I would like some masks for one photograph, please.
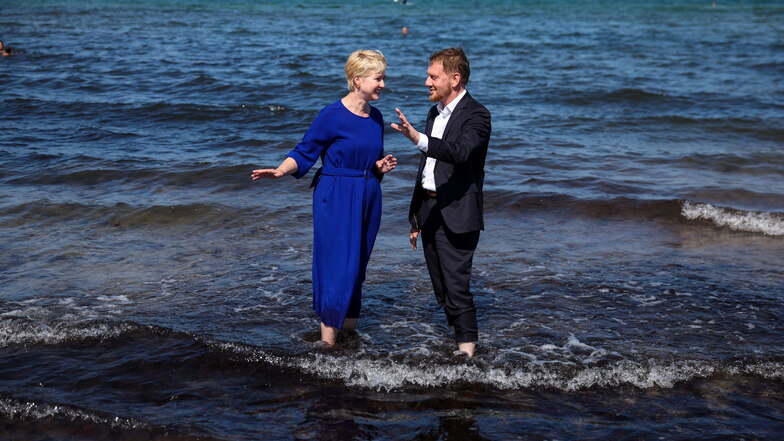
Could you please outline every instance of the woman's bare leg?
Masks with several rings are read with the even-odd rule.
[[[321,333],[321,341],[325,342],[327,345],[332,346],[335,344],[339,330],[336,328],[326,325],[322,322],[320,325]]]

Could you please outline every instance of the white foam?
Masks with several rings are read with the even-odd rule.
[[[57,323],[50,326],[45,323],[17,320],[0,320],[0,348],[18,344],[42,344],[55,345],[67,341],[78,341],[99,338],[113,338],[136,328],[135,326],[128,324],[88,323],[80,326],[68,325],[64,323]]]
[[[294,369],[324,379],[342,382],[348,386],[390,391],[411,387],[437,388],[463,384],[479,384],[501,389],[555,388],[570,391],[599,387],[614,387],[629,385],[641,388],[671,388],[679,383],[720,373],[732,375],[757,375],[772,379],[784,379],[784,362],[769,362],[737,366],[724,366],[720,363],[708,361],[677,361],[668,363],[652,360],[640,362],[628,360],[621,360],[601,366],[587,366],[569,362],[558,361],[525,363],[518,366],[492,366],[485,363],[423,364],[412,365],[391,358],[373,359],[358,358],[354,355],[327,354],[319,353],[287,357],[272,355],[254,347],[214,341],[205,341],[208,345],[237,354],[247,361],[267,363],[285,369]],[[571,337],[564,347],[578,347],[584,350],[597,350]]]
[[[120,295],[110,296],[103,295],[96,298],[97,300],[109,303],[119,303],[126,304],[131,302],[128,298],[128,297],[124,295]]]
[[[295,367],[322,378],[342,381],[349,386],[388,390],[414,386],[431,388],[462,384],[481,384],[501,389],[514,389],[550,387],[566,390],[577,390],[595,387],[611,387],[627,384],[642,388],[659,387],[671,388],[678,382],[713,374],[715,369],[707,365],[693,364],[644,365],[628,361],[619,362],[609,366],[576,369],[568,364],[531,364],[519,369],[489,368],[466,364],[446,365],[427,365],[413,366],[391,362],[387,360],[351,360],[329,355],[318,354],[311,358],[302,360]]]
[[[0,398],[0,416],[8,420],[20,419],[27,420],[37,420],[49,418],[64,418],[71,421],[91,422],[102,426],[106,426],[128,430],[135,429],[147,429],[150,427],[145,423],[131,418],[111,417],[101,416],[94,413],[69,406],[46,404],[38,404],[34,402],[17,400],[10,398]]]
[[[700,219],[708,221],[720,227],[726,227],[736,231],[740,231],[758,233],[762,233],[768,235],[780,236],[784,235],[784,216],[780,213],[758,212],[726,209],[707,204],[684,201],[681,212],[683,216],[690,220],[695,220]]]
[[[776,362],[764,362],[762,363],[758,363],[747,365],[742,368],[742,373],[762,376],[763,378],[770,379],[776,379],[780,380],[784,379],[784,363]]]

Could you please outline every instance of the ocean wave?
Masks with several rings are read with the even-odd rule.
[[[107,411],[69,404],[56,403],[39,399],[24,399],[8,394],[0,394],[0,424],[13,435],[12,439],[67,439],[113,440],[111,441],[145,439],[186,441],[187,440],[199,440],[206,441],[216,439],[211,436],[205,435],[200,427],[192,424],[182,428],[175,423],[155,424],[136,417],[120,416]],[[0,439],[7,439],[1,435]]]
[[[527,389],[557,389],[566,391],[632,386],[642,389],[657,388],[672,388],[681,383],[719,375],[732,376],[754,376],[768,380],[784,381],[784,362],[772,359],[734,361],[712,360],[633,360],[622,358],[611,361],[598,355],[587,358],[592,362],[581,363],[567,357],[560,361],[494,362],[490,357],[459,361],[447,357],[429,356],[424,359],[417,355],[409,360],[396,355],[349,351],[326,352],[322,350],[299,352],[275,352],[244,343],[217,340],[209,336],[189,333],[150,325],[142,325],[130,322],[90,322],[79,324],[64,323],[45,325],[17,319],[2,319],[0,323],[0,348],[16,345],[31,345],[40,344],[54,346],[85,341],[123,338],[123,344],[133,344],[137,340],[146,345],[156,338],[174,339],[159,346],[182,347],[182,342],[202,345],[203,355],[194,358],[191,349],[186,357],[176,351],[170,355],[174,364],[200,363],[209,358],[231,361],[244,370],[256,371],[259,363],[272,369],[272,374],[299,381],[290,372],[297,371],[306,377],[339,382],[351,387],[390,391],[409,389],[427,389],[476,385],[502,390]],[[596,349],[571,338],[563,349],[567,351],[590,351],[597,354]]]
[[[609,199],[580,199],[565,195],[541,195],[509,191],[487,190],[485,194],[485,209],[489,211],[493,210],[513,213],[539,211],[566,212],[571,216],[578,216],[592,218],[606,218],[610,217],[634,219],[666,219],[677,220],[680,214],[680,204],[678,200],[643,200],[625,197]]]
[[[633,88],[622,88],[610,90],[573,90],[565,94],[563,90],[551,91],[550,97],[559,97],[570,104],[590,106],[615,105],[623,104],[634,105],[648,104],[658,106],[675,107],[691,103],[688,99],[663,93]]]
[[[69,405],[43,403],[32,401],[16,399],[11,397],[0,397],[0,421],[31,420],[35,421],[57,419],[62,419],[71,423],[75,422],[125,430],[144,430],[151,429],[150,425],[137,419],[110,415],[105,413],[92,410],[88,410]]]
[[[25,225],[43,225],[62,224],[67,222],[90,223],[114,227],[142,227],[148,225],[163,226],[167,225],[224,226],[232,222],[245,222],[246,214],[242,208],[200,203],[169,205],[136,206],[123,203],[118,203],[112,206],[74,203],[54,203],[44,200],[22,204],[5,210],[0,225],[4,227],[19,227]]]
[[[141,188],[148,188],[156,186],[191,186],[196,185],[207,188],[236,187],[237,182],[247,186],[250,181],[250,172],[254,166],[247,164],[231,165],[175,164],[165,164],[165,168],[148,168],[143,161],[109,161],[81,156],[70,158],[51,157],[34,158],[47,161],[51,164],[36,164],[26,173],[20,173],[18,170],[4,182],[13,185],[78,185],[89,186],[110,183],[120,183]],[[40,167],[47,167],[54,170],[50,173],[40,173]],[[19,163],[30,162],[28,157],[20,157],[15,162]],[[270,143],[256,141],[255,144],[266,146]],[[241,140],[237,142],[253,143],[253,140]]]
[[[99,340],[117,337],[126,333],[143,329],[139,325],[127,323],[113,323],[101,322],[83,323],[76,327],[71,324],[60,322],[50,324],[19,318],[24,314],[20,311],[11,311],[0,315],[0,348],[16,345],[56,345],[76,341]],[[15,317],[18,313],[19,317]]]
[[[129,120],[143,123],[147,125],[154,121],[169,123],[178,122],[210,122],[250,124],[256,129],[274,132],[291,129],[304,130],[315,115],[314,110],[296,110],[278,103],[258,104],[245,103],[223,104],[192,102],[106,102],[79,100],[49,100],[25,98],[16,98],[5,101],[11,114],[46,117],[66,115],[73,117],[82,117],[89,121],[93,120],[95,115],[101,115],[104,120],[128,123]],[[88,132],[85,140],[90,141],[96,136],[103,136],[103,133],[95,134]]]
[[[776,151],[752,152],[741,154],[733,154],[729,153],[717,154],[693,153],[679,157],[658,157],[654,156],[638,160],[642,164],[652,166],[671,165],[678,166],[692,170],[699,169],[755,175],[763,175],[768,174],[778,176],[784,173],[784,153]]]
[[[492,189],[485,192],[485,208],[488,212],[517,214],[521,212],[531,213],[540,212],[564,213],[571,217],[578,217],[598,219],[623,219],[666,222],[670,224],[682,224],[697,220],[707,221],[715,226],[729,228],[735,231],[758,233],[774,236],[784,236],[784,212],[752,211],[729,208],[724,208],[708,204],[679,199],[647,200],[625,197],[609,199],[580,199],[565,195],[544,195]],[[705,197],[716,200],[734,201],[738,203],[760,201],[778,201],[778,195],[767,195],[746,191],[735,190],[716,193],[705,193]]]
[[[210,345],[218,349],[235,353],[247,362],[271,364],[287,370],[295,369],[318,378],[341,382],[351,387],[390,391],[414,388],[428,389],[469,385],[480,385],[502,390],[551,388],[567,391],[578,391],[597,387],[606,388],[629,386],[645,389],[657,387],[672,388],[681,383],[717,375],[754,375],[767,379],[784,380],[784,363],[776,361],[765,361],[734,364],[716,361],[687,360],[666,362],[655,360],[643,361],[621,360],[601,366],[580,366],[570,362],[529,363],[518,366],[494,366],[479,359],[460,363],[407,363],[388,358],[373,359],[318,353],[297,357],[283,357],[270,354],[260,349],[234,343],[214,342]]]
[[[153,224],[183,224],[218,225],[236,219],[242,219],[241,210],[208,204],[194,204],[168,206],[132,207],[119,203],[117,213],[108,218],[107,223],[116,226],[137,226]]]
[[[757,212],[718,207],[709,204],[687,201],[683,201],[681,213],[688,220],[703,220],[720,227],[728,228],[735,231],[758,233],[774,236],[784,236],[784,213]]]
[[[684,126],[690,129],[695,128],[707,129],[712,133],[733,134],[745,136],[751,135],[756,138],[773,141],[784,141],[784,132],[779,121],[772,118],[768,120],[752,118],[723,117],[719,116],[715,117],[693,116],[676,114],[673,115],[645,116],[641,118],[625,118],[616,120],[612,123],[622,126],[638,126],[642,123],[652,124],[665,127],[672,126]]]

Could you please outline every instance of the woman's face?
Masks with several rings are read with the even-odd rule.
[[[365,96],[368,101],[374,101],[380,99],[380,93],[385,87],[385,71],[380,71],[364,77],[358,77],[359,92]]]

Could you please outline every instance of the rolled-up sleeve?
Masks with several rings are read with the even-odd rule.
[[[419,141],[416,146],[418,149],[424,153],[428,153],[429,140],[428,136],[423,133],[419,132]]]

